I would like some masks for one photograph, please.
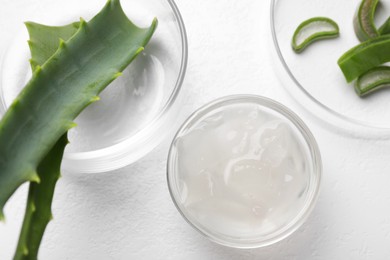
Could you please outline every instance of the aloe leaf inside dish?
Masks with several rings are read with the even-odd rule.
[[[66,133],[57,142],[40,163],[37,169],[37,173],[41,183],[30,182],[26,207],[25,214],[14,259],[37,258],[40,244],[47,225],[52,218],[51,206],[57,181],[60,177],[60,171],[63,153],[68,142]],[[61,39],[66,41],[77,32],[80,22],[73,23],[65,26],[49,26],[28,22],[26,25],[30,38],[28,42],[31,54],[30,64],[33,72],[38,66],[42,66],[56,51],[59,47]]]
[[[355,89],[356,91],[359,96],[364,96],[368,94],[383,88],[385,87],[389,87],[390,85],[390,67],[386,66],[380,66],[368,71],[359,77],[357,81],[356,80]]]
[[[376,10],[379,0],[362,0],[355,13],[354,20],[354,27],[355,33],[359,40],[362,42],[379,36],[379,33],[376,27],[374,22],[374,18]]]
[[[292,41],[292,47],[294,51],[298,53],[302,52],[305,48],[314,42],[323,39],[334,38],[339,35],[339,28],[337,24],[332,20],[328,18],[324,17],[315,17],[301,23],[298,27],[294,33]]]
[[[54,152],[58,153],[52,156],[56,158],[62,157],[62,152],[65,145],[65,136],[68,130],[75,126],[74,120],[86,106],[98,100],[99,93],[110,83],[118,77],[121,73],[144,48],[151,38],[157,26],[156,18],[149,28],[142,29],[134,25],[125,15],[118,0],[109,0],[104,8],[88,23],[81,19],[75,33],[67,41],[58,39],[55,53],[50,56],[51,50],[47,52],[48,59],[43,58],[39,61],[35,59],[37,55],[32,55],[31,65],[34,71],[33,76],[2,118],[0,124],[0,219],[4,218],[3,209],[6,202],[16,189],[23,183],[28,181],[38,184],[43,184],[45,180],[41,180],[40,172],[56,170],[59,164],[52,165],[43,170],[42,165],[49,165],[44,161]],[[35,259],[29,256],[29,250],[27,246],[23,245],[18,248],[17,256],[21,259]],[[37,211],[36,204],[26,208],[32,212]],[[33,54],[34,49],[34,39],[30,39],[30,47]],[[22,229],[21,239],[28,242],[28,238],[23,239],[24,233]],[[37,48],[42,45],[37,42]]]

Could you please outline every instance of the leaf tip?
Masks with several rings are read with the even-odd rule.
[[[120,1],[118,0],[108,0],[107,3],[108,6],[109,4],[112,9],[119,5],[120,5]]]
[[[114,74],[113,78],[116,79],[124,74],[122,72],[118,72]]]
[[[152,22],[152,25],[150,25],[154,28],[156,28],[157,27],[159,22],[158,21],[157,17],[155,17]]]
[[[87,26],[87,22],[81,17],[80,16],[79,30],[85,30]]]
[[[29,61],[30,65],[34,68],[39,65],[35,60],[31,58],[30,60],[29,58]]]
[[[42,70],[42,67],[39,65],[37,65],[36,64],[35,69],[33,73],[35,77],[36,76],[40,74]]]
[[[74,122],[70,122],[68,123],[66,128],[68,129],[66,130],[69,130],[77,126],[78,125]]]
[[[34,42],[30,39],[28,40],[27,41],[27,42],[30,48],[33,48],[34,44]]]
[[[35,23],[30,21],[25,21],[24,24],[28,30],[32,28],[33,27]]]
[[[137,55],[144,51],[144,47],[139,47],[141,48],[138,48],[135,54],[136,55]]]
[[[60,38],[59,39],[59,45],[61,49],[67,48],[66,47],[66,43],[64,39]]]
[[[99,96],[95,96],[91,98],[90,102],[92,103],[96,102],[100,100],[100,97]]]
[[[37,172],[35,171],[31,174],[31,178],[30,176],[29,181],[34,182],[39,184],[41,181],[41,180]]]

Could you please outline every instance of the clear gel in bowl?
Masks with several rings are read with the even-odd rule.
[[[215,242],[232,247],[247,248],[260,247],[274,243],[289,235],[301,225],[315,204],[320,182],[321,170],[321,160],[317,145],[312,135],[305,125],[295,114],[285,107],[271,100],[256,96],[230,96],[213,102],[196,111],[184,124],[177,134],[172,144],[168,161],[168,183],[173,200],[184,218],[196,229]]]

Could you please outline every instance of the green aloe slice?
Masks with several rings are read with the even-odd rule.
[[[37,170],[39,164],[62,136],[71,128],[75,126],[73,120],[85,107],[99,99],[98,94],[111,82],[117,78],[128,65],[144,48],[152,36],[157,25],[157,20],[154,20],[150,28],[142,29],[135,26],[125,15],[118,0],[109,0],[104,8],[88,23],[81,20],[79,30],[67,41],[61,41],[58,50],[41,66],[36,67],[32,78],[13,103],[0,122],[0,218],[4,217],[3,210],[5,203],[13,193],[23,182],[30,181],[39,183],[40,179]]]
[[[30,182],[25,214],[17,248],[15,253],[14,260],[23,259],[37,259],[39,247],[44,233],[47,226],[52,217],[51,206],[57,181],[60,177],[60,169],[64,150],[68,142],[67,137],[65,133],[40,163],[37,169],[37,173],[40,179],[40,183]],[[41,66],[55,53],[59,46],[60,39],[67,40],[76,33],[80,25],[79,22],[64,26],[56,27],[47,26],[30,22],[26,24],[30,38],[29,43],[31,55],[31,69],[34,71],[37,66]]]
[[[323,39],[334,38],[339,35],[339,28],[337,24],[332,20],[328,18],[324,17],[314,17],[303,22],[298,26],[294,33],[292,40],[292,47],[295,52],[298,53],[302,52],[305,48],[314,42]]]
[[[369,70],[390,61],[390,35],[385,35],[367,41],[360,44],[356,46],[349,50],[340,57],[338,61],[338,64],[344,75],[347,81],[350,82]]]
[[[390,34],[390,16],[382,25],[378,30],[380,35],[383,35]]]
[[[375,13],[379,0],[362,0],[355,14],[354,19],[354,27],[355,33],[359,40],[363,42],[372,38],[378,37],[379,33],[374,23],[374,17]]]
[[[364,96],[375,91],[385,87],[389,87],[390,85],[390,67],[386,66],[381,66],[372,69],[360,76],[356,82],[355,87],[356,92],[360,96]]]

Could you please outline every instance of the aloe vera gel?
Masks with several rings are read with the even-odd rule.
[[[304,139],[295,125],[281,114],[254,101],[230,100],[223,105],[217,104],[201,112],[186,124],[176,138],[171,150],[172,171],[169,175],[172,194],[179,208],[194,225],[204,233],[211,233],[240,240],[264,238],[285,229],[299,217],[308,201],[308,194],[313,181],[311,175],[312,167],[311,156]]]

